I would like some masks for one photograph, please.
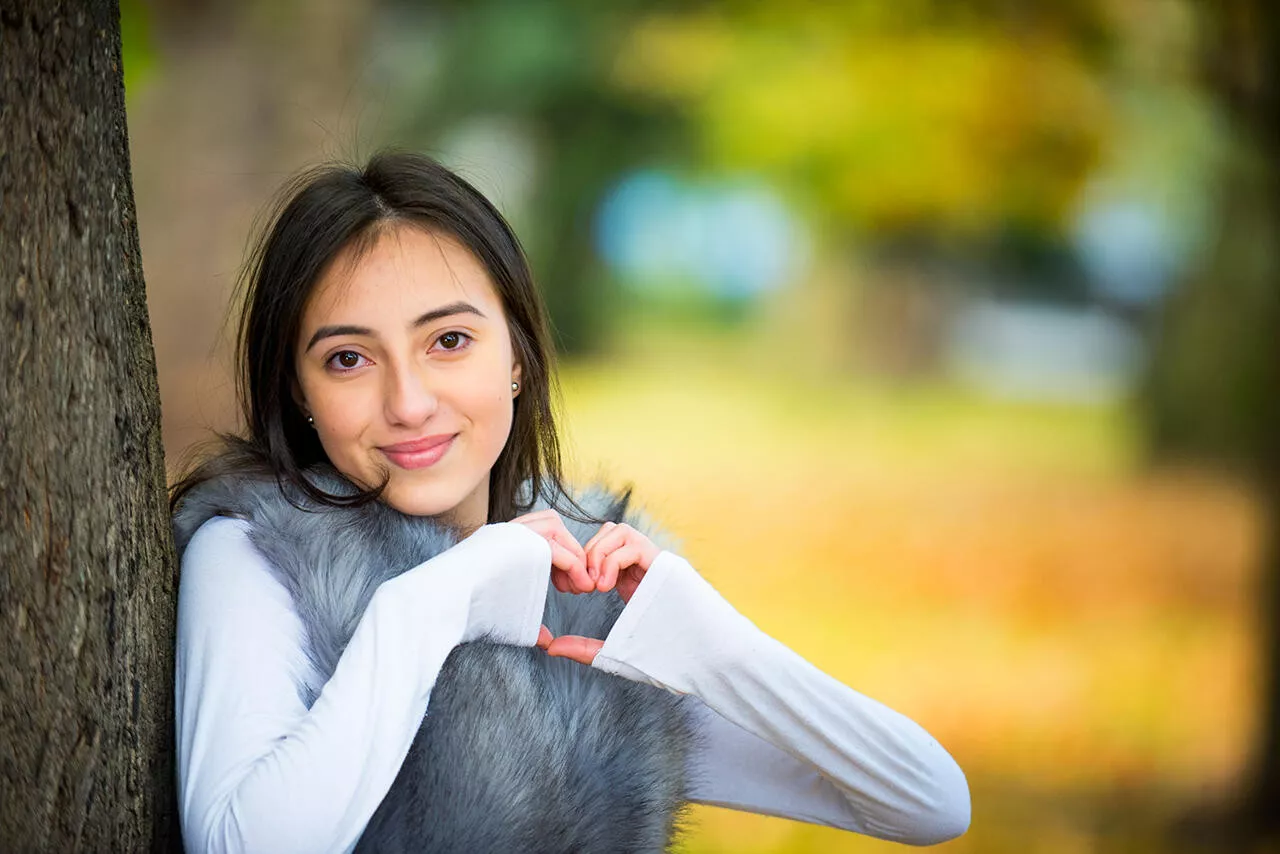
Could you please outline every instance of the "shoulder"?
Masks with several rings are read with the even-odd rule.
[[[188,566],[205,566],[215,563],[221,563],[228,558],[246,558],[257,553],[248,536],[248,521],[225,516],[212,516],[194,530],[182,555],[184,573]]]
[[[195,530],[182,556],[179,584],[180,602],[184,605],[204,605],[212,602],[227,606],[245,607],[250,604],[265,604],[277,609],[281,607],[291,608],[291,599],[272,571],[270,564],[250,539],[248,521],[222,516],[213,516]]]
[[[250,539],[247,521],[217,515],[198,527],[181,559],[175,640],[175,680],[179,729],[194,727],[194,708],[216,708],[221,701],[230,702],[238,715],[250,695],[259,699],[278,691],[286,710],[296,702],[295,687],[311,677],[312,671],[304,650],[304,630],[293,600]]]

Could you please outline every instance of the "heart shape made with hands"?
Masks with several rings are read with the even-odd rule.
[[[551,546],[551,583],[557,590],[576,594],[616,589],[624,602],[629,602],[660,550],[649,538],[628,524],[607,522],[582,546],[566,528],[559,514],[549,509],[519,517],[513,521],[527,526],[547,539]],[[544,624],[540,629],[537,645],[549,655],[567,658],[589,666],[604,644],[604,640],[575,635],[554,636]]]

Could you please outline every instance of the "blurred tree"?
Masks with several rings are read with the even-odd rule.
[[[785,186],[833,230],[885,237],[975,238],[1005,229],[1055,231],[1063,224],[1106,139],[1110,121],[1107,99],[1088,58],[1101,50],[1106,30],[1091,4],[1068,2],[1040,4],[916,2],[890,5],[872,1],[799,6],[762,0],[704,11],[654,12],[632,31],[617,66],[618,80],[640,96],[670,98],[688,110],[700,131],[704,158],[714,169],[759,171]]]
[[[1266,0],[1229,0],[1198,4],[1204,33],[1203,72],[1229,113],[1238,149],[1225,161],[1217,242],[1207,269],[1171,300],[1163,318],[1144,404],[1157,454],[1205,456],[1237,465],[1258,485],[1270,511],[1269,540],[1262,576],[1264,691],[1259,739],[1246,797],[1253,826],[1270,835],[1280,835],[1280,642],[1280,345],[1280,81],[1280,14]]]
[[[944,286],[968,278],[1020,287],[1037,282],[1044,297],[1068,301],[1078,290],[1078,278],[1022,263],[1034,256],[1061,256],[1080,193],[1113,133],[1114,118],[1100,70],[1110,48],[1110,27],[1095,3],[1066,0],[1044,4],[918,0],[892,4],[863,0],[834,4],[794,4],[757,0],[747,3],[653,10],[633,28],[614,67],[618,83],[639,98],[669,100],[689,116],[700,144],[701,165],[714,172],[764,175],[814,224],[819,254],[840,260],[844,310],[828,311],[814,323],[834,325],[847,350],[837,361],[900,375],[936,370],[950,297]]]
[[[158,393],[138,247],[125,124],[119,19],[115,0],[67,3],[50,0],[0,1],[0,304],[7,324],[0,346],[7,369],[0,418],[0,604],[5,640],[0,646],[0,848],[6,851],[165,850],[177,847],[172,755],[172,686],[175,576],[165,496]]]
[[[682,149],[684,121],[677,110],[660,101],[640,99],[617,85],[611,72],[624,36],[649,4],[636,0],[606,3],[573,1],[530,4],[521,0],[458,0],[434,4],[430,11],[405,1],[391,4],[400,21],[409,20],[420,49],[429,31],[432,45],[437,51],[435,83],[426,98],[407,107],[402,134],[437,143],[451,129],[473,116],[501,116],[526,133],[536,149],[538,169],[528,212],[518,225],[547,300],[558,344],[564,352],[578,354],[598,349],[609,326],[603,321],[610,304],[609,281],[593,249],[593,217],[608,187],[625,170]]]

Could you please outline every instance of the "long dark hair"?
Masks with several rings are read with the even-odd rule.
[[[177,509],[185,494],[207,479],[235,473],[272,474],[288,496],[291,487],[324,506],[358,506],[378,498],[385,485],[340,495],[322,491],[303,475],[306,468],[329,460],[294,397],[295,371],[294,352],[305,306],[327,266],[346,249],[355,259],[370,248],[382,230],[400,223],[446,234],[458,240],[482,263],[501,300],[515,354],[521,366],[521,393],[515,398],[512,431],[490,474],[488,522],[506,521],[530,508],[537,496],[585,516],[563,487],[559,443],[554,422],[552,398],[556,390],[554,356],[545,309],[519,241],[501,214],[473,186],[425,155],[387,150],[377,154],[363,167],[331,163],[302,172],[284,187],[247,259],[238,283],[242,304],[237,339],[237,388],[247,436],[222,435],[220,450],[180,478],[171,488],[170,509]]]

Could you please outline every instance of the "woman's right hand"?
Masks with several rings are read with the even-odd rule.
[[[585,551],[564,525],[562,519],[555,510],[547,509],[518,517],[511,521],[524,525],[545,538],[550,543],[552,564],[551,583],[558,591],[579,593],[595,590],[595,579],[588,573]],[[545,650],[550,646],[554,636],[544,624],[540,629],[536,645]]]
[[[519,516],[511,521],[524,525],[545,538],[551,546],[551,584],[560,592],[582,593],[591,592],[596,589],[595,579],[588,569],[585,550],[565,526],[559,514],[553,508]]]

